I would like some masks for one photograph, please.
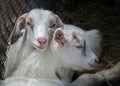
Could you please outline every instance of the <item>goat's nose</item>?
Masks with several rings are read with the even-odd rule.
[[[46,44],[47,40],[46,38],[42,37],[38,38],[37,41],[41,44]]]
[[[99,59],[97,57],[95,60],[95,63],[99,64]]]

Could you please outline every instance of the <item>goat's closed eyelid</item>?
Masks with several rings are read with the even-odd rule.
[[[74,46],[79,49],[81,48],[84,48],[84,46]]]
[[[86,42],[85,40],[83,45],[79,45],[75,47],[81,48],[84,48],[85,50],[86,46]]]

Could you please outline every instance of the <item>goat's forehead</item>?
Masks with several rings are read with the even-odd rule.
[[[35,14],[44,15],[42,14],[47,15],[52,14],[52,12],[47,10],[38,9],[34,9],[30,11],[29,14]]]
[[[74,35],[78,36],[83,37],[83,33],[78,31],[79,30],[73,30],[69,29],[71,30],[67,29],[69,30],[63,30],[64,34],[64,35],[73,37]]]
[[[52,15],[52,12],[47,10],[33,9],[35,10],[31,10],[28,14],[28,18],[29,17],[33,19],[38,20],[38,19],[41,20],[46,19],[50,19]]]
[[[83,40],[84,38],[83,37],[83,33],[80,32],[75,30],[64,30],[64,35],[67,40],[72,41],[74,37],[75,34],[76,36],[79,40]]]

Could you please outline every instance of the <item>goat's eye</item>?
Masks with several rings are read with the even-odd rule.
[[[30,26],[32,24],[29,22],[27,22],[27,25]]]
[[[55,27],[55,24],[53,24],[49,27],[51,28]]]
[[[74,46],[79,49],[81,48],[85,48],[82,46]]]
[[[33,24],[32,24],[29,22],[27,22],[27,25],[31,28],[33,28]]]

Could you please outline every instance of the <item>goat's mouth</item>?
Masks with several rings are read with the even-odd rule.
[[[42,45],[37,46],[37,44],[35,47],[40,50],[46,49],[46,46],[40,46]]]
[[[95,64],[89,63],[88,63],[89,66],[94,69],[98,67],[99,65],[100,64],[96,64],[94,63]]]
[[[45,47],[41,46],[37,46],[37,48],[41,49],[45,49]]]

